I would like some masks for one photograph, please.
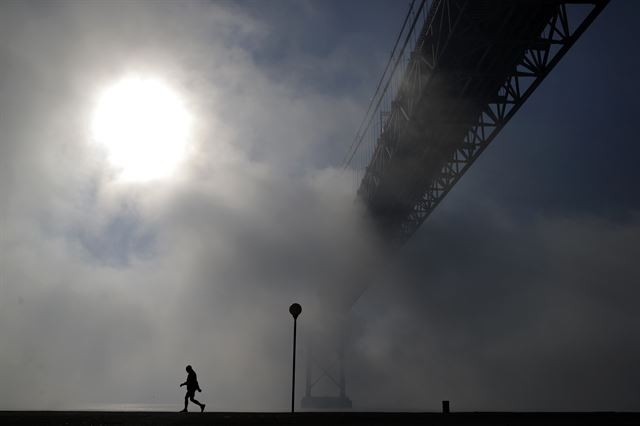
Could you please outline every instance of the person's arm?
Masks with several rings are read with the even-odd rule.
[[[180,387],[185,386],[187,384],[186,380],[185,382],[180,384]]]

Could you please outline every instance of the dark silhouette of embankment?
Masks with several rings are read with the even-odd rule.
[[[346,426],[407,425],[439,425],[527,426],[550,425],[559,426],[570,425],[635,426],[640,425],[640,413],[620,413],[610,412],[588,413],[437,413],[385,413],[333,412],[271,413],[187,413],[145,412],[39,412],[0,411],[0,425],[66,425],[70,426],[103,425],[118,425],[122,426],[139,425],[211,425],[280,425]]]

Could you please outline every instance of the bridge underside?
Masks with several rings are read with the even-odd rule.
[[[525,101],[608,2],[598,0],[581,2],[544,0],[499,1],[493,0],[442,0],[433,2],[390,110],[383,113],[387,117],[358,191],[380,231],[388,238],[401,243],[409,238]]]

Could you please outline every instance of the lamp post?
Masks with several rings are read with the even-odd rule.
[[[295,412],[294,411],[295,387],[295,375],[296,353],[296,337],[297,321],[297,317],[301,314],[302,310],[301,305],[297,303],[293,303],[289,308],[289,311],[292,316],[294,320],[293,343],[293,362],[292,385],[291,413]]]

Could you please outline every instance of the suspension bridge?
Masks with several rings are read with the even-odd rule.
[[[398,248],[409,239],[529,98],[605,7],[609,0],[573,1],[551,0],[414,0],[410,6],[388,61],[355,136],[344,157],[343,168],[351,174],[358,199],[365,205],[367,213],[377,232],[388,245]],[[307,383],[302,405],[308,408],[349,408],[352,402],[347,398],[342,349],[337,351],[338,373],[333,373],[311,356],[307,363]],[[311,391],[323,376],[336,386],[337,394],[333,396],[314,396]]]

